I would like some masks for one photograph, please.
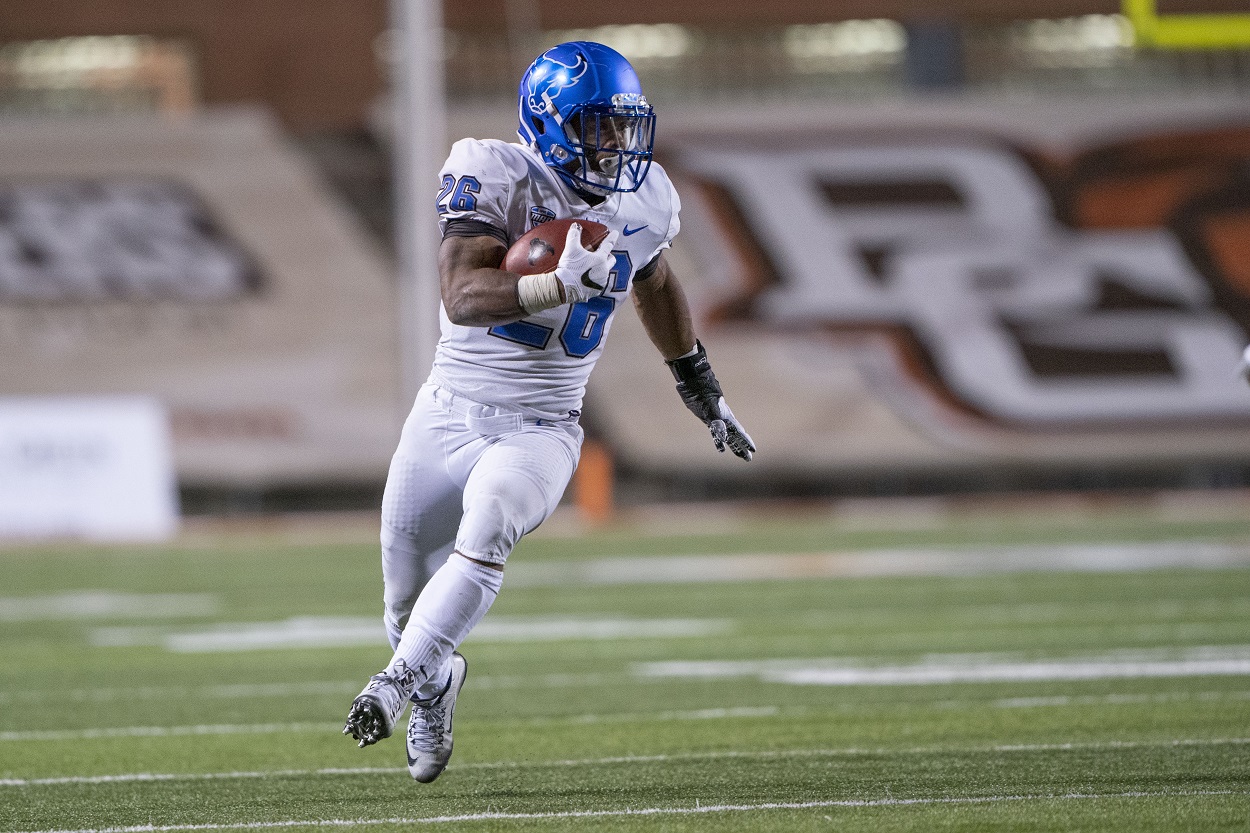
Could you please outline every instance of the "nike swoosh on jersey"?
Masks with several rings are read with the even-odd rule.
[[[633,229],[629,228],[627,223],[623,230],[623,236],[630,236],[639,232],[646,228],[647,228],[647,224]]]

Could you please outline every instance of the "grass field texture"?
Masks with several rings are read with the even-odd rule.
[[[362,750],[339,733],[348,703],[389,656],[380,624],[380,572],[372,522],[355,517],[192,528],[170,546],[12,546],[0,550],[0,831],[334,830],[1011,831],[1250,831],[1250,496],[1190,496],[1133,501],[974,505],[883,503],[815,509],[671,507],[600,529],[581,529],[561,513],[514,552],[501,597],[464,648],[470,674],[458,706],[452,767],[433,785],[415,785],[407,775],[401,736]]]

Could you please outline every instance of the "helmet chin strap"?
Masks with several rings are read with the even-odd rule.
[[[608,197],[617,190],[612,185],[616,183],[616,175],[592,170],[588,170],[583,178],[583,182],[579,182],[579,187],[597,196]]]
[[[579,178],[566,171],[561,178],[567,186],[585,201],[592,205],[598,205],[608,198],[613,193],[611,189],[599,186],[587,181],[583,178]]]
[[[583,181],[572,183],[574,190],[578,192],[582,197],[590,198],[590,201],[597,203],[607,199],[613,192],[608,188],[597,186],[592,183]]]

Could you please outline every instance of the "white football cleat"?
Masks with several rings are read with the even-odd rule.
[[[395,725],[414,689],[415,676],[400,662],[401,674],[395,677],[384,673],[375,675],[352,703],[343,731],[345,735],[349,734],[358,741],[361,748],[391,736]]]
[[[432,782],[444,771],[451,757],[453,746],[452,724],[456,700],[467,674],[467,662],[460,653],[454,652],[451,658],[451,675],[446,689],[438,696],[424,701],[414,700],[407,733],[407,756],[409,772],[416,781],[423,783]]]

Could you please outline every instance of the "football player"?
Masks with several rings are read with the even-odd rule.
[[[381,535],[386,626],[394,657],[352,702],[344,730],[364,746],[388,737],[409,701],[413,705],[407,733],[408,768],[416,781],[431,782],[444,770],[452,753],[452,718],[467,666],[456,648],[488,610],[500,589],[505,561],[516,543],[554,511],[577,465],[583,433],[578,422],[585,387],[619,307],[630,297],[648,335],[671,369],[684,404],[708,426],[716,448],[750,461],[756,446],[729,408],[694,330],[685,295],[664,256],[679,228],[679,199],[665,171],[652,160],[655,116],[627,59],[605,45],[571,41],[552,48],[536,59],[521,79],[518,98],[520,143],[467,139],[455,143],[442,171],[437,203],[440,220],[441,333],[431,374],[416,398],[391,463],[383,499]],[[595,251],[582,248],[578,224],[571,227],[555,270],[522,277],[501,268],[509,246],[532,227],[554,218],[595,220],[611,230]]]

